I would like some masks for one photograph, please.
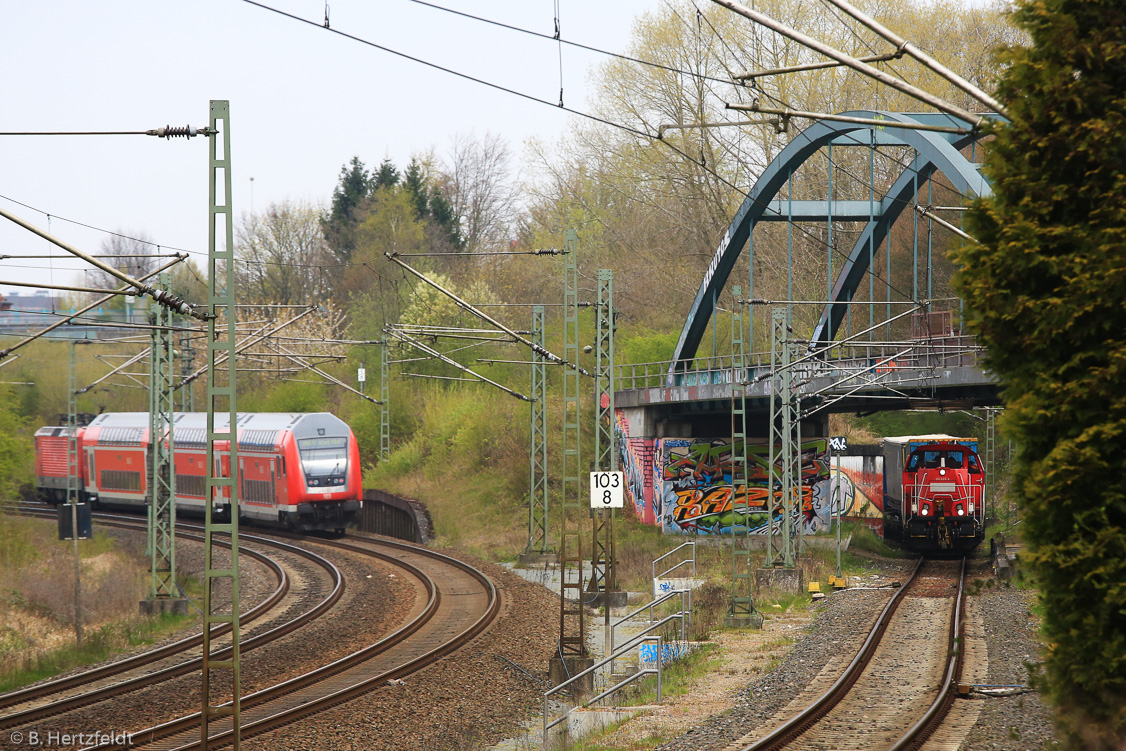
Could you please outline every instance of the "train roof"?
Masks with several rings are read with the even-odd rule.
[[[925,442],[938,443],[954,443],[968,441],[977,443],[977,438],[961,438],[943,434],[925,434],[923,435],[893,436],[883,438],[883,442],[900,445],[911,443],[921,443]]]
[[[36,431],[34,435],[35,437],[48,436],[69,436],[71,431],[70,426],[43,426]]]
[[[273,449],[281,432],[290,432],[298,439],[318,436],[347,434],[348,425],[331,413],[238,413],[237,422],[240,449],[263,450]],[[98,443],[136,444],[144,440],[149,427],[149,412],[116,412],[101,414],[90,423],[89,428],[101,428],[95,432]],[[201,447],[205,444],[207,414],[202,412],[176,412],[173,417],[174,441],[186,447],[196,445]],[[223,432],[228,428],[229,420],[227,413],[216,413],[215,428]]]

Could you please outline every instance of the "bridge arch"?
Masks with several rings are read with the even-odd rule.
[[[916,155],[911,164],[901,172],[877,207],[865,201],[865,221],[871,216],[833,286],[832,301],[825,308],[812,336],[813,346],[831,341],[844,317],[843,308],[867,272],[870,258],[869,243],[875,252],[917,188],[937,170],[946,176],[958,191],[975,196],[988,196],[992,191],[977,167],[959,152],[979,136],[968,123],[949,115],[860,110],[842,113],[850,117],[893,121],[911,125],[934,126],[962,129],[964,133],[940,132],[865,124],[820,120],[797,135],[767,167],[736,213],[708,267],[677,342],[669,376],[686,367],[695,354],[714,311],[714,302],[724,287],[757,222],[792,219],[774,200],[793,172],[829,143],[857,146],[896,145],[912,147]],[[800,202],[809,220],[812,202],[791,201],[787,209]],[[819,219],[827,221],[833,202],[826,201]],[[833,218],[848,218],[846,211],[832,213]]]

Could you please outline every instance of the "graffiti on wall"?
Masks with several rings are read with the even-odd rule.
[[[659,524],[667,532],[681,534],[730,534],[732,530],[766,534],[769,511],[769,450],[765,444],[749,443],[747,476],[732,477],[732,452],[730,439],[700,439],[631,437],[624,409],[616,410],[615,430],[621,467],[625,474],[627,507],[632,507],[638,519],[647,524]],[[794,517],[805,535],[830,531],[838,512],[846,519],[863,520],[880,529],[882,516],[883,461],[881,456],[842,456],[834,452],[831,471],[828,465],[827,438],[805,440],[802,449],[802,501]],[[777,532],[783,524],[779,510],[772,521]],[[775,507],[780,506],[781,488],[774,488]]]
[[[655,440],[647,438],[631,438],[628,434],[628,423],[623,410],[616,410],[615,433],[618,444],[618,455],[626,481],[625,494],[627,504],[632,504],[638,519],[647,524],[656,524],[660,514],[655,510],[654,497],[653,474],[645,469],[653,466],[655,454]]]
[[[748,444],[746,477],[733,475],[732,450],[742,453],[742,446],[727,439],[663,439],[657,442],[661,477],[659,486],[661,524],[665,531],[679,534],[720,535],[748,531],[753,534],[765,534],[772,523],[778,530],[782,527],[781,484],[770,487],[769,448],[766,444]],[[794,512],[794,520],[803,534],[814,534],[829,530],[837,512],[836,506],[845,502],[846,494],[833,492],[827,459],[827,439],[820,438],[803,441],[801,452],[801,502]]]

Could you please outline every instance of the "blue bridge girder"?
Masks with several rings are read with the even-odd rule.
[[[937,170],[946,176],[957,190],[971,196],[988,196],[992,191],[976,165],[959,153],[981,133],[959,134],[830,121],[818,121],[797,135],[764,171],[736,213],[708,267],[681,332],[669,372],[670,380],[677,370],[683,370],[695,355],[714,310],[714,302],[725,286],[738,257],[742,253],[755,224],[766,221],[842,221],[867,221],[866,227],[851,252],[834,285],[832,299],[823,312],[811,338],[813,348],[831,342],[844,316],[843,310],[860,283],[892,224],[910,204],[917,188]],[[898,177],[882,201],[793,201],[774,198],[794,172],[824,146],[831,143],[835,146],[870,147],[874,145],[910,146],[917,153],[913,161]],[[903,113],[864,110],[842,113],[853,117],[888,120],[906,124],[940,125],[969,130],[970,124],[949,115],[933,113]]]

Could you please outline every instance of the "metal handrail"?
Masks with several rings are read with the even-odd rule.
[[[546,744],[548,731],[566,720],[577,706],[568,710],[560,717],[549,723],[548,718],[548,705],[549,697],[583,677],[591,673],[622,655],[625,651],[633,646],[632,641],[600,661],[544,693],[543,716],[543,737]],[[580,706],[588,706],[592,703],[601,699],[642,676],[656,673],[658,677],[658,703],[661,699],[662,667],[662,639],[659,635],[644,637],[641,641],[655,641],[657,645],[657,669],[640,669],[637,673],[588,701]]]
[[[976,343],[976,336],[963,334],[953,334],[949,336],[917,338],[892,341],[871,341],[860,340],[849,343],[847,347],[856,350],[865,350],[865,356],[834,357],[830,360],[838,367],[849,364],[861,371],[869,369],[874,364],[873,353],[897,352],[906,344],[914,351],[905,357],[896,357],[892,369],[926,368],[953,362],[960,364],[968,355],[971,360],[984,349]],[[731,383],[734,364],[730,355],[715,355],[688,359],[674,362],[685,368],[677,371],[677,384],[670,382],[668,377],[674,361],[624,364],[616,365],[619,388],[624,390],[642,388],[700,384],[702,377],[708,383]],[[747,354],[744,367],[748,371],[769,365],[769,352],[755,352]]]
[[[653,579],[657,579],[656,569],[657,563],[667,558],[682,548],[687,547],[692,547],[692,557],[684,560],[660,574],[661,578],[662,577],[684,564],[691,561],[693,569],[692,576],[696,577],[696,558],[695,551],[696,541],[689,541],[680,545],[654,560],[652,564]]]
[[[681,612],[690,612],[690,608],[685,605],[685,595],[690,595],[690,590],[686,589],[675,589],[644,605],[623,617],[611,625],[611,645],[613,645],[613,634],[618,626],[631,619],[644,611],[648,611],[649,615],[649,622],[653,621],[652,608],[680,594],[681,600]]]

